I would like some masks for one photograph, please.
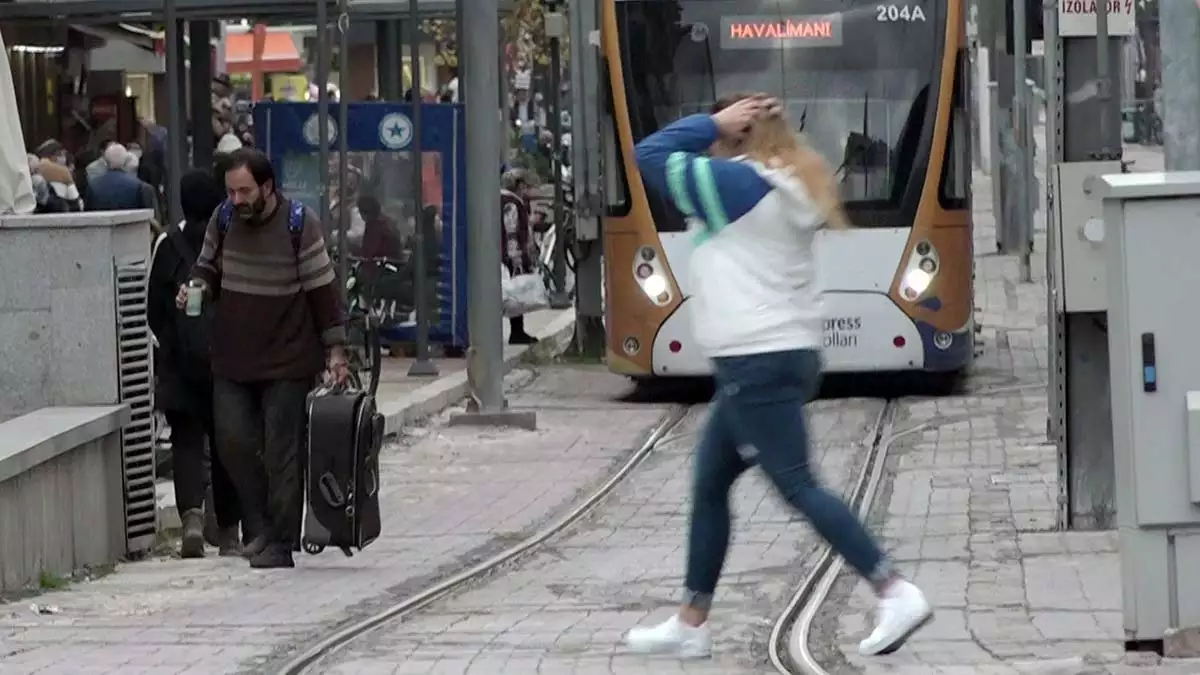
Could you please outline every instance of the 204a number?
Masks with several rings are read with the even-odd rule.
[[[885,5],[881,4],[876,6],[877,22],[922,21],[927,21],[927,17],[921,6],[917,5],[903,4],[905,5],[891,4]]]

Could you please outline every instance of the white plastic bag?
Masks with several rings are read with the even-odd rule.
[[[545,272],[548,283],[552,283],[554,248],[556,241],[556,227],[552,226],[545,234],[540,245],[541,247],[539,261],[542,268]],[[564,290],[569,297],[574,297],[575,285],[575,274],[569,265],[565,265]]]
[[[549,293],[543,277],[540,273],[533,273],[511,276],[506,268],[502,267],[502,304],[504,316],[510,318],[524,315],[531,312],[549,308]]]

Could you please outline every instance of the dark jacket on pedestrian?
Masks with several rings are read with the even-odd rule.
[[[503,190],[501,194],[502,263],[513,276],[534,272],[535,268],[534,252],[530,230],[530,210],[527,201],[513,191]]]
[[[102,211],[148,209],[156,211],[158,207],[154,189],[135,175],[122,170],[111,169],[89,182],[85,203],[87,211]]]
[[[222,200],[222,194],[211,174],[201,171],[192,171],[182,177],[180,188],[182,209],[186,220],[174,226],[180,234],[164,232],[155,241],[148,287],[148,322],[158,344],[156,355],[156,408],[166,411],[184,411],[199,415],[209,402],[196,400],[210,395],[212,384],[211,370],[206,372],[196,366],[190,355],[183,352],[196,345],[180,345],[180,331],[189,330],[198,320],[187,316],[176,307],[175,300],[179,286],[185,283],[203,245],[205,230],[212,214]],[[202,335],[194,341],[203,343],[208,335]]]

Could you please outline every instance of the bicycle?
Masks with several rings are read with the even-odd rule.
[[[350,382],[352,386],[373,396],[377,394],[381,374],[382,350],[379,330],[380,320],[373,308],[370,284],[363,283],[360,277],[363,263],[390,264],[386,259],[366,259],[348,255],[350,270],[345,283],[348,301],[347,340],[347,352],[350,368]]]

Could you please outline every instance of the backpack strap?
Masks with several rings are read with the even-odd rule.
[[[177,225],[166,229],[166,237],[175,248],[178,254],[188,262],[188,266],[196,260],[198,254],[187,240],[182,231]]]
[[[226,234],[230,228],[234,213],[234,205],[229,199],[223,200],[218,208],[218,230],[221,235]]]
[[[288,228],[291,239],[294,255],[298,257],[302,243],[302,237],[305,225],[305,207],[303,203],[298,200],[290,199],[288,206],[289,210],[288,215]]]

